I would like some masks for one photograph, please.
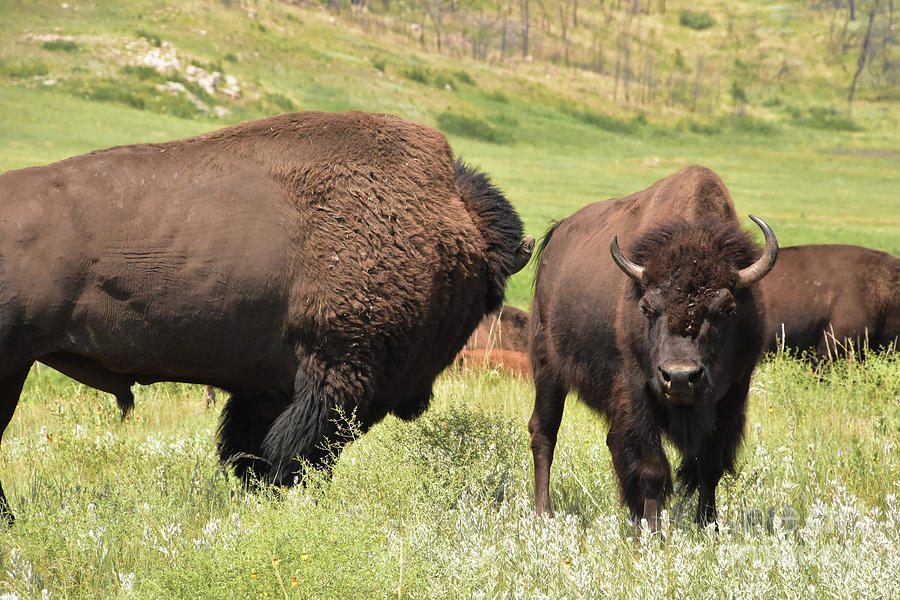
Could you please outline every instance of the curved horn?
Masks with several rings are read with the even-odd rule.
[[[617,236],[614,236],[610,246],[610,253],[617,266],[627,275],[639,283],[643,283],[644,271],[645,268],[633,262],[624,256],[619,247],[617,241]]]
[[[532,255],[535,245],[535,238],[531,235],[527,235],[522,241],[518,247],[511,267],[510,275],[516,273],[525,267],[528,263]]]
[[[759,259],[751,265],[739,271],[736,288],[746,288],[752,285],[764,277],[772,268],[775,264],[779,249],[777,240],[775,235],[769,226],[762,220],[752,214],[748,217],[755,222],[763,231],[765,238],[765,248]]]

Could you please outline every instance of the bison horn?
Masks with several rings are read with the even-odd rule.
[[[613,259],[619,268],[627,275],[639,283],[643,282],[644,272],[644,267],[633,262],[624,256],[619,247],[617,241],[617,236],[614,236],[610,246],[610,251]]]
[[[763,253],[758,260],[751,265],[739,271],[736,288],[746,288],[752,285],[761,279],[771,270],[775,263],[778,253],[778,243],[775,235],[771,229],[764,221],[753,215],[749,215],[749,218],[755,222],[763,231],[765,238],[765,247]]]
[[[535,244],[534,236],[528,235],[521,242],[516,251],[510,274],[516,273],[525,267],[531,258]]]

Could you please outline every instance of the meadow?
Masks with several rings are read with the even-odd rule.
[[[412,424],[389,418],[344,450],[330,479],[310,472],[305,487],[248,493],[214,458],[218,410],[206,408],[200,388],[175,383],[136,388],[136,410],[123,422],[111,397],[77,384],[46,368],[34,369],[0,447],[0,477],[19,521],[0,533],[0,600],[42,598],[773,598],[900,598],[900,471],[900,356],[895,352],[825,364],[818,373],[793,356],[775,355],[762,362],[754,376],[746,434],[736,473],[720,485],[720,530],[700,529],[688,522],[695,499],[673,499],[659,532],[641,544],[619,501],[606,442],[606,425],[573,397],[567,403],[550,485],[556,518],[534,518],[527,427],[534,392],[529,382],[491,371],[442,374],[429,412]],[[847,65],[816,54],[828,20],[802,3],[742,2],[691,2],[719,18],[719,25],[702,34],[678,26],[677,7],[646,18],[659,29],[659,56],[702,49],[715,76],[698,111],[651,99],[642,104],[615,96],[611,76],[542,60],[484,62],[409,42],[402,16],[388,15],[382,27],[364,14],[266,0],[234,2],[7,2],[0,8],[0,171],[45,163],[111,145],[174,139],[289,110],[369,110],[395,113],[442,129],[457,153],[489,173],[518,209],[529,233],[539,237],[549,225],[587,203],[634,192],[688,164],[704,164],[722,175],[741,214],[756,213],[773,227],[781,244],[852,243],[900,254],[900,106],[877,90],[861,87],[851,118],[842,104]],[[787,82],[756,81],[747,85],[747,111],[737,115],[728,92],[734,67],[774,40],[804,64]],[[188,64],[234,76],[242,93],[236,98],[205,92],[185,75]],[[166,43],[185,69],[163,78],[137,67],[137,58],[164,51]],[[528,308],[533,265],[511,280],[507,301]],[[186,94],[159,90],[172,81],[224,114],[204,111]],[[584,18],[598,17],[614,3],[583,2]],[[730,36],[746,40],[746,48],[723,44],[726,20]]]

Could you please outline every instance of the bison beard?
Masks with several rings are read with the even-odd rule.
[[[724,472],[733,469],[736,451],[743,434],[750,377],[762,343],[763,324],[755,283],[773,267],[778,245],[769,227],[754,217],[767,236],[763,254],[739,224],[725,186],[714,173],[701,167],[689,167],[630,197],[591,204],[553,227],[542,242],[533,306],[531,356],[535,382],[535,408],[529,423],[534,459],[536,513],[550,513],[549,476],[566,394],[573,389],[589,406],[607,417],[610,426],[607,441],[626,505],[635,521],[645,517],[653,530],[658,512],[673,491],[670,466],[661,443],[666,434],[684,457],[677,474],[685,494],[700,490],[696,518],[701,524],[715,520],[715,488]],[[612,261],[598,256],[597,246],[611,240]],[[627,259],[619,249],[615,234],[630,236]]]
[[[486,176],[454,158],[445,138],[433,129],[391,115],[295,113],[247,123],[189,139],[106,149],[45,166],[0,174],[4,216],[0,221],[0,434],[10,421],[31,364],[38,359],[87,385],[114,394],[124,412],[132,407],[131,385],[176,380],[211,385],[229,392],[219,430],[218,456],[243,479],[292,485],[301,460],[324,466],[352,436],[340,419],[350,419],[361,434],[389,413],[411,420],[427,408],[433,380],[452,360],[483,316],[500,307],[507,278],[527,263],[534,238],[522,239],[522,224],[512,206]],[[0,488],[0,514],[13,518]]]

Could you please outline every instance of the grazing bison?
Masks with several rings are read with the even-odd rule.
[[[900,335],[900,259],[887,253],[851,245],[809,245],[782,248],[776,265],[760,285],[766,316],[767,343],[764,350],[773,351],[781,347],[802,351],[812,348],[819,360],[846,352],[850,346],[845,342],[850,339],[853,348],[897,346]]]
[[[483,316],[500,307],[507,278],[527,263],[534,239],[522,240],[522,224],[512,206],[486,176],[455,160],[445,138],[437,131],[390,115],[303,113],[278,116],[179,141],[117,147],[42,166],[4,173],[0,178],[0,431],[9,423],[31,364],[37,359],[90,386],[114,394],[125,412],[132,406],[131,385],[173,380],[212,385],[229,392],[219,428],[218,455],[242,477],[289,485],[295,481],[297,457],[321,464],[330,452],[323,443],[348,441],[335,419],[339,413],[354,418],[363,432],[390,412],[410,420],[427,408],[434,378],[454,358]],[[6,499],[0,492],[0,509],[11,519]]]
[[[771,269],[777,254],[776,237],[761,220],[751,217],[765,232],[766,247],[762,255],[747,233],[741,229],[728,192],[718,176],[706,168],[695,166],[683,169],[646,190],[621,198],[590,204],[553,226],[542,243],[532,310],[531,355],[536,392],[535,406],[529,425],[534,462],[536,513],[550,513],[549,474],[567,392],[574,389],[584,402],[607,417],[610,427],[607,442],[625,501],[634,519],[645,518],[655,528],[657,512],[672,490],[671,474],[661,438],[664,433],[684,455],[678,475],[686,492],[699,488],[698,522],[715,520],[715,488],[725,470],[731,469],[743,430],[749,381],[763,342],[763,321],[755,284]],[[616,237],[622,237],[625,252],[620,251]],[[608,246],[613,258],[603,258]]]
[[[516,375],[529,375],[531,370],[528,348],[530,333],[530,318],[527,312],[505,304],[500,311],[485,316],[468,340],[459,355],[459,360],[463,367],[484,366],[504,370]]]

